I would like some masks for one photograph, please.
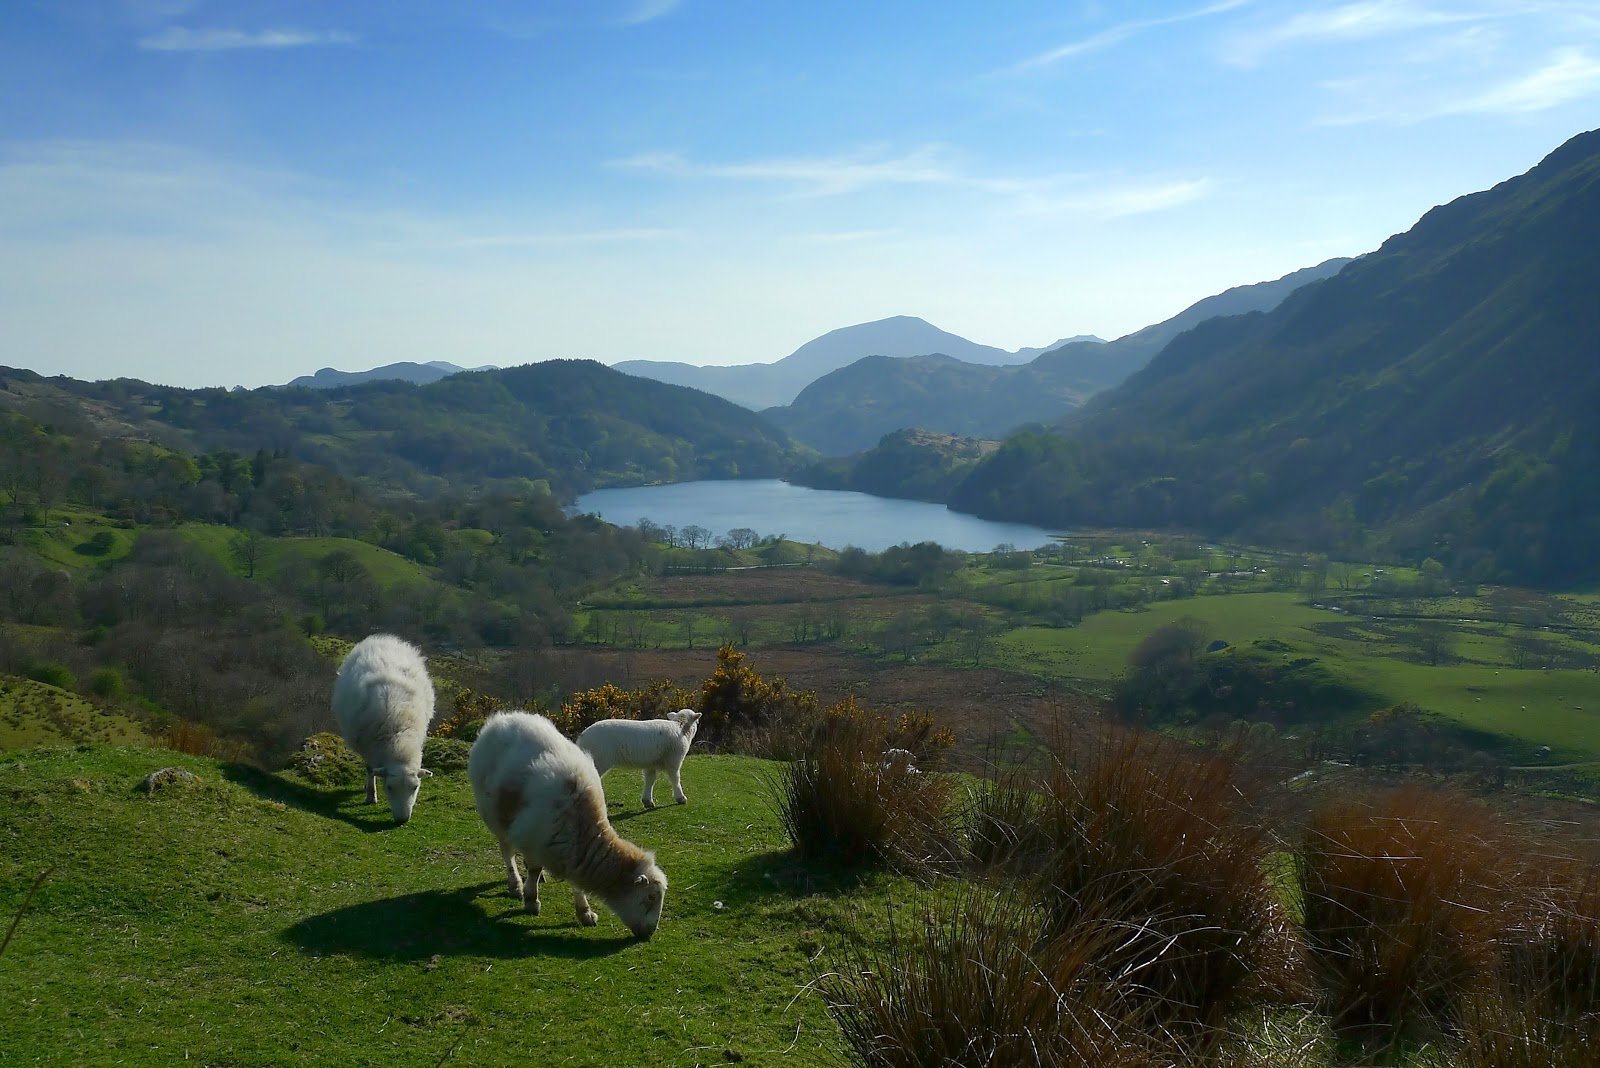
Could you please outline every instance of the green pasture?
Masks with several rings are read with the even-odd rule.
[[[40,873],[49,872],[0,964],[0,999],[7,1007],[0,1058],[32,1064],[176,1063],[274,1065],[514,1064],[581,1065],[803,1065],[836,1063],[837,1030],[810,985],[819,951],[854,913],[882,914],[890,883],[830,887],[791,865],[767,792],[768,764],[747,758],[696,755],[683,769],[689,805],[640,810],[638,773],[615,771],[605,780],[618,833],[655,851],[671,882],[661,928],[651,941],[636,942],[603,906],[597,928],[578,927],[565,884],[546,884],[541,917],[528,917],[505,891],[498,851],[475,813],[463,772],[442,770],[426,783],[413,821],[395,828],[384,805],[364,806],[357,781],[319,787],[293,773],[276,774],[151,749],[33,750],[1,756],[0,910],[9,920]],[[148,773],[169,764],[194,772],[198,782],[145,795],[134,788]]]
[[[148,744],[151,738],[142,725],[130,716],[100,706],[69,690],[18,676],[0,676],[0,752],[44,744],[85,743],[112,744]]]

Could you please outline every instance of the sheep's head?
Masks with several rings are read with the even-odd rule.
[[[692,740],[696,732],[702,714],[691,709],[685,708],[670,714],[666,717],[677,724],[684,737]]]
[[[384,780],[386,795],[394,818],[398,824],[405,824],[412,815],[420,789],[421,779],[432,775],[426,769],[410,768],[403,765],[396,765],[377,769]]]
[[[650,939],[659,923],[668,882],[664,873],[648,855],[641,868],[615,895],[607,898],[607,903],[638,939]]]

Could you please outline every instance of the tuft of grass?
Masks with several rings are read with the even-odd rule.
[[[1125,936],[1124,924],[1101,912],[1090,913],[1065,930],[1051,931],[1045,917],[1026,896],[971,888],[926,906],[921,916],[906,925],[890,915],[886,938],[878,948],[862,935],[847,941],[833,969],[818,977],[819,988],[858,1063],[871,1068],[919,1068],[930,1065],[1004,1065],[1022,1068],[1141,1068],[1169,1063],[1157,1055],[1126,992],[1102,967]]]
[[[1220,1035],[1225,1021],[1247,1005],[1293,998],[1299,991],[1291,926],[1270,878],[1271,836],[1250,808],[1262,787],[1233,750],[1201,751],[1153,734],[1113,734],[1071,753],[1058,743],[1046,767],[1032,779],[1012,773],[995,778],[978,793],[963,819],[973,859],[981,868],[1032,884],[1054,934],[1084,923],[1087,909],[1106,911],[1127,926],[1111,966],[1139,992],[1150,1023],[1209,1041]]]
[[[1340,1032],[1385,1041],[1452,1030],[1459,1022],[1465,997],[1485,983],[1495,967],[1516,879],[1507,858],[1517,855],[1503,827],[1489,810],[1469,799],[1408,784],[1366,801],[1340,800],[1324,804],[1312,813],[1296,856],[1309,955],[1332,1026]]]
[[[888,722],[847,699],[827,710],[806,754],[779,770],[773,783],[774,802],[781,823],[802,860],[849,867],[882,866],[908,875],[927,875],[949,866],[955,857],[954,837],[948,819],[952,790],[947,777],[922,772],[913,766],[883,760],[891,734]]]

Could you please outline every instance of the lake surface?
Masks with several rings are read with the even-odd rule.
[[[734,528],[750,528],[762,536],[783,535],[794,541],[818,543],[837,550],[851,545],[874,553],[905,542],[934,541],[949,549],[982,552],[1007,542],[1020,549],[1046,545],[1054,532],[1030,525],[990,521],[955,512],[940,504],[877,497],[859,492],[811,489],[777,480],[726,480],[598,490],[579,496],[573,511],[596,514],[615,525],[632,526],[642,519],[679,528],[696,524],[719,536]]]

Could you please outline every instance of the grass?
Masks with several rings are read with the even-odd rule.
[[[765,800],[767,764],[744,758],[694,756],[683,770],[692,804],[640,811],[636,776],[621,772],[606,777],[618,832],[656,851],[671,880],[663,923],[654,940],[637,944],[608,913],[594,929],[578,928],[563,895],[551,894],[543,917],[528,918],[505,893],[497,851],[478,820],[462,773],[441,773],[428,781],[412,823],[392,828],[385,806],[361,805],[359,784],[315,788],[303,780],[153,749],[98,748],[21,752],[1,758],[0,913],[11,916],[40,872],[54,866],[0,964],[6,1055],[33,1063],[154,1063],[271,1064],[521,1063],[533,1048],[546,1064],[816,1064],[830,1060],[840,1040],[820,1000],[808,991],[810,956],[848,911],[882,910],[887,884],[861,883],[847,893],[814,893],[782,855],[783,836]],[[200,782],[146,796],[133,788],[148,772],[168,764],[190,769]]]
[[[73,743],[128,744],[148,744],[150,736],[139,722],[128,716],[102,708],[73,692],[30,679],[13,676],[0,676],[0,751],[39,745]]]

